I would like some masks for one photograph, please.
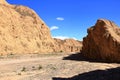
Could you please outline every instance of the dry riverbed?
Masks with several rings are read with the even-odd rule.
[[[120,64],[116,63],[103,63],[84,61],[69,60],[63,60],[63,58],[68,56],[71,54],[58,53],[56,54],[30,54],[18,55],[12,54],[0,57],[0,80],[62,80],[62,78],[69,78],[68,80],[70,80],[70,78],[71,76],[71,80],[72,80],[72,77],[76,75],[87,73],[89,73],[91,71],[99,70],[103,70],[103,71],[108,69],[115,68],[119,67],[120,65]],[[89,79],[82,79],[85,80],[91,80]],[[80,80],[78,79],[73,79],[76,80]]]

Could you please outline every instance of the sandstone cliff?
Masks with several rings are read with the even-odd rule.
[[[66,41],[66,43],[64,44],[65,41],[63,41],[63,43],[56,42],[56,40],[52,39],[49,28],[47,26],[39,17],[34,11],[27,7],[19,5],[11,5],[6,2],[6,0],[0,0],[0,54],[8,54],[28,53],[40,53],[55,52],[63,50],[63,52],[69,51],[67,52],[76,51],[74,48],[71,51],[72,46],[77,45],[79,44],[71,44],[71,41]],[[60,46],[61,44],[62,48],[58,46],[59,44]],[[80,50],[76,48],[78,52]],[[68,46],[65,45],[69,45],[70,46]],[[67,47],[63,47],[65,46],[66,46]],[[74,40],[73,42],[75,42]],[[76,43],[78,43],[77,41]]]
[[[0,0],[0,4],[9,4],[5,1],[7,0]]]
[[[39,17],[35,12],[27,7],[23,6],[14,5],[6,4],[8,3],[4,1],[6,0],[0,0],[0,52],[1,54],[16,53],[30,53],[47,52],[52,52],[53,50],[50,46],[54,45],[53,44],[53,39],[51,37],[49,28],[47,26]]]
[[[86,57],[97,60],[101,60],[109,62],[120,62],[120,28],[117,27],[119,26],[117,26],[111,21],[103,19],[99,19],[96,23],[95,26],[92,27],[88,29],[88,34],[83,40],[83,45],[82,52]]]
[[[72,39],[68,39],[62,40],[58,39],[54,39],[56,47],[55,50],[55,52],[80,52],[80,51],[82,47],[82,43],[83,42],[79,41]]]

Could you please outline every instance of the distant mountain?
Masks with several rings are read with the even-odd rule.
[[[72,39],[68,39],[62,40],[58,39],[54,39],[55,41],[55,43],[56,47],[55,52],[60,52],[58,51],[65,52],[80,52],[80,51],[82,48],[82,43],[83,42]]]

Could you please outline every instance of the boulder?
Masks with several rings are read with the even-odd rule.
[[[98,19],[100,20],[97,20],[96,24],[90,28],[89,28],[87,32],[88,32],[88,34],[83,40],[83,46],[81,52],[85,57],[96,60],[111,62],[120,62],[120,28],[113,22],[108,20],[102,19]]]

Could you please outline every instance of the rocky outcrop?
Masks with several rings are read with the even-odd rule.
[[[54,44],[53,42],[54,42],[50,34],[50,31],[46,24],[43,22],[35,12],[27,7],[18,5],[11,5],[6,2],[4,1],[6,0],[0,0],[0,54],[18,53],[37,53],[48,52],[52,52],[53,50],[51,46],[55,45]]]
[[[61,39],[54,39],[56,48],[55,48],[54,52],[80,52],[80,51],[82,47],[82,42],[77,40],[71,39],[59,40]]]
[[[111,21],[103,19],[99,19],[95,25],[95,26],[92,27],[88,29],[88,34],[83,40],[83,46],[82,51],[83,55],[89,58],[97,60],[101,60],[111,62],[120,62],[120,28],[117,27],[119,26],[117,26]]]
[[[67,40],[63,41],[55,40],[51,37],[50,31],[46,24],[44,23],[34,11],[27,7],[19,5],[11,5],[6,2],[6,0],[0,0],[0,54],[8,54],[28,53],[45,53],[59,51],[68,52],[79,51],[78,44],[79,44],[78,41],[72,40]],[[73,47],[76,45],[78,47]],[[61,46],[63,47],[60,47]]]

